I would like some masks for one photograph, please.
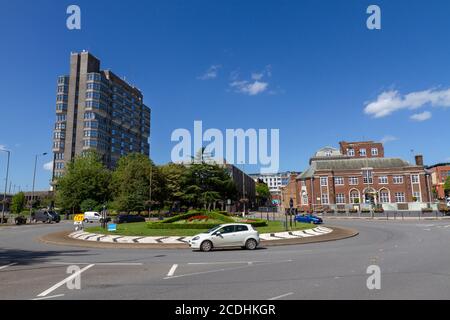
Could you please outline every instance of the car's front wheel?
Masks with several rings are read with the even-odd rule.
[[[200,245],[200,250],[204,252],[207,252],[212,250],[213,246],[211,241],[205,240],[207,241],[202,242],[201,247]]]
[[[256,240],[252,239],[248,239],[246,242],[245,247],[246,249],[251,250],[252,250],[256,249],[257,245],[257,244]]]

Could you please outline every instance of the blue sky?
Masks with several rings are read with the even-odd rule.
[[[151,140],[152,158],[158,163],[168,162],[174,143],[170,141],[171,132],[178,128],[193,129],[193,120],[202,120],[204,128],[280,128],[280,170],[304,170],[315,150],[327,145],[337,145],[340,140],[386,140],[386,155],[412,160],[411,150],[424,154],[426,163],[431,164],[450,160],[450,144],[446,130],[450,117],[450,3],[446,1],[360,1],[258,1],[254,0],[180,1],[48,1],[10,1],[0,0],[0,36],[2,40],[0,55],[0,109],[1,113],[0,144],[12,151],[11,182],[23,189],[31,189],[34,157],[36,153],[51,152],[57,75],[68,73],[70,52],[88,50],[102,60],[102,67],[110,69],[141,89],[153,114]],[[66,28],[66,8],[71,4],[79,4],[82,14],[82,30],[72,32]],[[382,30],[366,29],[366,8],[371,4],[379,4],[382,14]],[[52,159],[50,155],[39,159],[36,189],[46,189],[51,175],[42,165]],[[0,177],[4,179],[6,154],[0,152]],[[256,171],[257,167],[249,167],[245,171]]]

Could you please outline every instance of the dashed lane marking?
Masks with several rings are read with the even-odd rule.
[[[172,277],[174,274],[178,266],[178,264],[173,264],[167,275],[167,277]]]
[[[290,292],[288,293],[274,297],[267,299],[270,300],[276,300],[289,296],[295,294],[292,292]]]

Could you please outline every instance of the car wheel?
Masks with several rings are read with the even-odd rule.
[[[252,250],[256,249],[257,245],[257,244],[256,240],[252,239],[248,239],[246,242],[245,247],[246,249],[251,250]]]
[[[201,247],[200,245],[200,250],[204,252],[206,252],[211,251],[213,247],[212,242],[207,240],[207,241],[202,242]]]
[[[89,222],[88,219],[84,219],[83,221],[84,223],[88,223]]]

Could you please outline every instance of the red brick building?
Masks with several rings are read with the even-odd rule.
[[[307,170],[297,177],[297,181],[299,193],[299,207],[306,210],[315,209],[349,209],[357,206],[362,207],[372,205],[382,206],[386,210],[419,210],[424,207],[430,202],[431,194],[431,187],[429,175],[425,170],[422,156],[416,156],[416,164],[411,164],[401,159],[384,157],[384,148],[382,144],[369,141],[363,142],[340,142],[340,150],[331,147],[327,147],[320,150],[310,159],[310,166]]]
[[[431,179],[433,187],[436,191],[436,195],[438,199],[442,199],[441,200],[445,198],[445,194],[444,185],[447,178],[448,177],[450,177],[450,163],[440,163],[442,164],[438,164],[428,167],[428,169],[431,175]]]

